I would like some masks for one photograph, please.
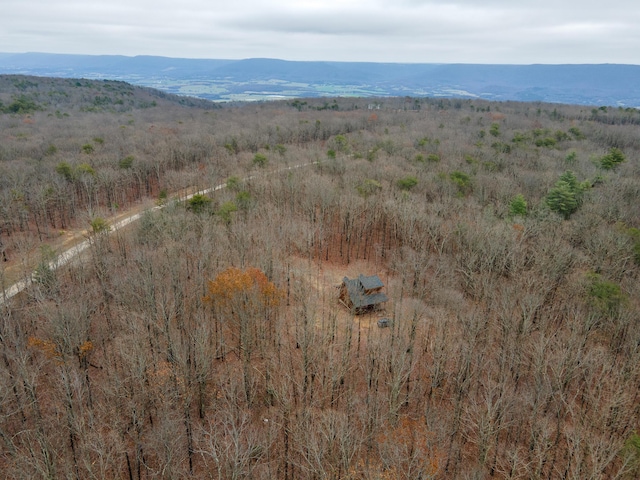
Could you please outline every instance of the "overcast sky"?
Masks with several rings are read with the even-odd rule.
[[[0,0],[0,52],[29,52],[136,55],[156,55],[173,57],[235,59],[263,57],[291,60],[322,60],[425,63],[617,63],[640,64],[640,1],[633,0],[278,0]]]

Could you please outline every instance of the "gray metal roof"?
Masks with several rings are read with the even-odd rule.
[[[355,279],[343,278],[343,281],[347,288],[349,297],[355,309],[373,306],[388,301],[388,298],[386,294],[381,292],[372,294],[366,294],[365,290],[384,286],[376,274],[367,278],[362,275]],[[363,278],[365,281],[363,284]]]
[[[365,276],[361,274],[358,278],[364,289],[367,290],[379,288],[383,287],[384,285],[380,279],[377,275]]]

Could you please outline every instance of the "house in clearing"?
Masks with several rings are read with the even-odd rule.
[[[380,290],[385,286],[377,275],[365,276],[361,274],[356,278],[352,279],[344,277],[340,287],[339,300],[343,304],[355,314],[360,314],[369,311],[381,309],[383,303],[388,301],[387,295]]]

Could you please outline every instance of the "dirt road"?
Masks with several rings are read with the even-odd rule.
[[[62,244],[62,251],[55,259],[48,263],[48,267],[52,270],[67,264],[83,252],[90,246],[89,231],[83,228],[68,232]],[[147,203],[132,208],[118,215],[106,219],[110,227],[110,231],[115,231],[123,228],[138,220],[147,212],[163,209],[166,204],[154,205]],[[12,298],[27,288],[34,281],[35,271],[31,274],[3,289],[3,293],[0,297],[0,306],[6,303]],[[187,201],[197,194],[208,194],[226,188],[226,182],[207,189],[186,193],[188,189],[172,196],[172,200]],[[285,167],[272,171],[245,177],[245,181],[264,176],[317,164],[319,162],[312,162]],[[6,270],[14,269],[14,275],[18,265],[9,265]],[[5,274],[5,278],[10,277]]]

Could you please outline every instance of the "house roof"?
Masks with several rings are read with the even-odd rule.
[[[362,287],[366,290],[374,289],[383,287],[384,285],[380,279],[377,275],[365,276],[360,273],[358,279],[362,285]]]
[[[366,277],[362,275],[355,279],[342,278],[347,290],[353,307],[357,309],[369,307],[389,300],[385,293],[380,292],[372,294],[366,294],[365,290],[382,287],[384,285],[377,275]]]

